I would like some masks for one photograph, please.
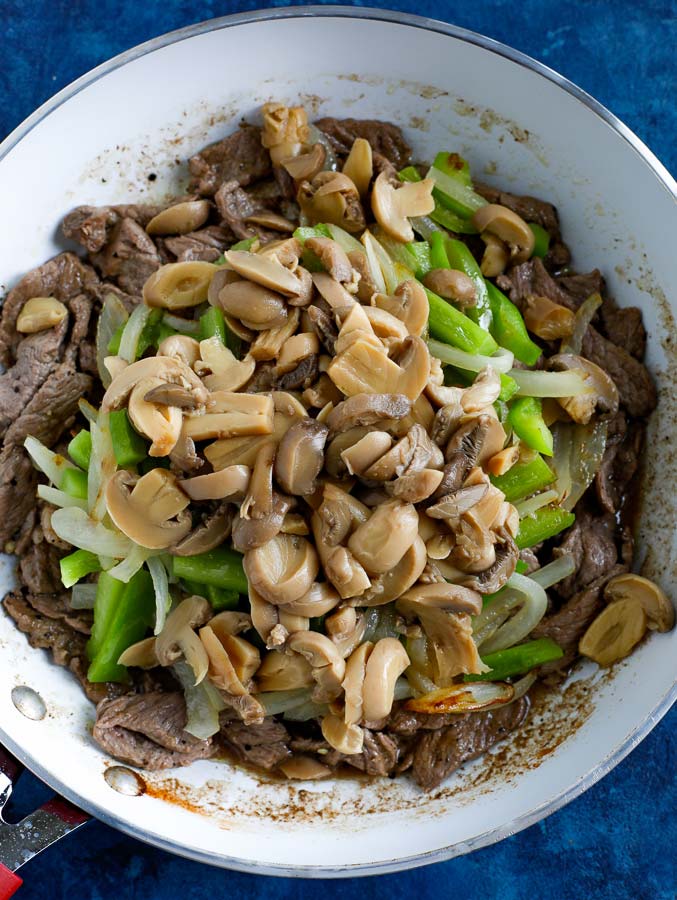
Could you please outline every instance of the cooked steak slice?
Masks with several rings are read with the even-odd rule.
[[[341,119],[326,117],[314,122],[315,126],[329,138],[335,151],[341,155],[348,154],[355,139],[359,137],[368,140],[373,151],[387,158],[397,169],[401,169],[411,161],[411,149],[404,137],[401,129],[392,123],[375,120]]]
[[[572,554],[576,567],[574,573],[559,582],[553,589],[562,599],[567,599],[603,575],[615,566],[618,560],[618,552],[616,543],[617,525],[614,516],[607,513],[600,515],[594,515],[587,509],[583,508],[577,511],[577,518],[573,525],[566,533],[563,541],[553,552],[556,557],[565,554]]]
[[[528,711],[528,701],[524,697],[512,703],[489,711],[457,716],[454,723],[444,728],[427,732],[420,737],[413,750],[412,774],[414,779],[422,789],[429,791],[435,788],[463,763],[481,755],[521,725]]]
[[[143,228],[131,218],[122,218],[112,229],[109,239],[102,249],[91,256],[92,262],[105,278],[114,278],[122,290],[134,296],[140,296],[145,282],[159,267],[162,261],[155,245]]]
[[[148,223],[162,208],[158,205],[144,204],[121,205],[97,207],[91,206],[79,206],[66,215],[62,221],[62,230],[65,237],[78,243],[90,253],[98,253],[108,241],[110,232],[114,226],[124,217],[132,219],[144,228]]]
[[[261,129],[251,125],[243,125],[238,131],[221,140],[210,145],[190,159],[189,168],[192,176],[191,189],[204,196],[213,196],[224,182],[235,180],[240,186],[245,186],[270,174],[272,169],[269,153],[261,144]]]
[[[93,731],[94,738],[103,749],[120,761],[151,770],[157,770],[187,765],[197,760],[211,757],[215,748],[212,740],[200,740],[185,732],[186,718],[186,709],[184,697],[180,692],[154,692],[138,695],[131,694],[115,699],[102,701],[97,708],[97,718]]]
[[[292,754],[289,745],[290,734],[282,723],[272,718],[267,718],[260,724],[245,725],[242,721],[230,721],[223,724],[220,733],[221,739],[227,748],[233,751],[243,761],[268,770],[273,768]]]
[[[179,261],[191,261],[195,260],[213,262],[219,258],[225,250],[235,242],[235,236],[229,228],[225,227],[212,225],[197,231],[174,237],[169,237],[164,240],[164,247]]]
[[[657,402],[656,388],[646,366],[626,350],[603,337],[594,327],[590,326],[584,336],[582,355],[599,366],[610,375],[618,389],[621,404],[632,417],[646,417],[655,409]]]

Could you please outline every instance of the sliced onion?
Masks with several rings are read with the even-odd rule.
[[[394,689],[394,700],[399,701],[411,698],[415,696],[415,693],[406,677],[401,676],[397,680]]]
[[[492,356],[488,356],[477,354],[471,354],[433,339],[428,339],[428,346],[431,354],[436,357],[442,362],[453,365],[466,371],[479,372],[488,367],[492,368],[500,374],[514,374],[512,368],[515,356],[508,350],[501,348]]]
[[[411,217],[410,222],[413,228],[424,240],[429,241],[435,232],[444,232],[444,229],[435,223],[432,219],[427,216],[421,216],[417,217]]]
[[[508,373],[518,384],[518,395],[544,398],[573,397],[593,392],[583,375],[575,370],[556,372],[535,371],[519,369],[513,369]]]
[[[106,295],[96,328],[96,356],[98,373],[105,389],[112,381],[110,374],[104,364],[105,357],[109,356],[108,346],[119,327],[127,321],[129,316],[123,302],[114,294],[110,293]]]
[[[537,583],[544,589],[546,589],[572,574],[576,571],[576,563],[572,554],[565,553],[548,564],[530,573],[529,578]]]
[[[99,413],[95,407],[84,398],[80,398],[78,401],[79,410],[88,422],[97,422]]]
[[[256,699],[261,703],[265,710],[267,715],[271,716],[286,712],[310,701],[312,692],[312,688],[300,688],[293,690],[274,691],[264,692],[256,695]]]
[[[44,445],[36,438],[29,435],[24,439],[24,447],[28,453],[36,467],[45,474],[56,487],[60,487],[64,472],[68,468],[73,469],[77,468],[73,463],[60,454],[55,453]]]
[[[382,272],[388,294],[394,293],[399,283],[398,277],[392,260],[378,239],[371,235],[371,239],[374,251]]]
[[[206,740],[218,732],[220,728],[219,712],[226,707],[216,690],[209,690],[214,687],[205,680],[196,686],[194,682],[195,676],[191,667],[185,661],[179,661],[173,665],[173,671],[183,688],[186,702],[187,720],[184,730],[200,740]]]
[[[405,708],[411,711],[429,714],[465,713],[505,704],[511,701],[514,695],[514,686],[505,682],[483,682],[479,681],[439,689],[409,701],[405,704]]]
[[[93,583],[74,584],[71,592],[70,605],[72,609],[94,609],[95,601],[97,590],[97,585]]]
[[[572,511],[594,479],[601,466],[606,448],[608,429],[607,421],[596,420],[586,425],[577,424],[572,426],[570,475],[571,481],[570,494],[563,500],[562,507]]]
[[[557,492],[560,504],[570,495],[572,488],[572,475],[571,471],[572,453],[572,441],[573,433],[571,425],[563,423],[556,423],[553,428],[553,449],[552,466],[557,476],[553,489]]]
[[[323,170],[328,171],[337,171],[338,165],[335,152],[331,142],[327,135],[311,123],[308,127],[308,143],[313,144],[318,143],[322,145],[326,153]]]
[[[430,679],[412,666],[407,669],[406,677],[415,695],[423,695],[437,690],[437,685]]]
[[[473,621],[473,636],[480,651],[484,654],[492,653],[509,648],[527,637],[544,616],[547,608],[547,596],[542,586],[529,577],[514,573],[508,581],[505,590],[486,604],[482,611]]]
[[[151,556],[147,561],[148,568],[152,579],[155,594],[156,608],[156,616],[154,634],[158,635],[162,630],[164,626],[167,614],[171,605],[171,596],[169,592],[169,587],[167,571],[164,564],[160,558],[156,556]]]
[[[165,312],[163,316],[163,322],[168,326],[182,333],[195,336],[200,333],[200,324],[199,320],[191,320]]]
[[[574,328],[570,337],[562,342],[560,353],[580,355],[582,348],[582,343],[587,329],[597,310],[602,303],[602,298],[597,292],[588,297],[581,305],[577,311],[574,318]]]
[[[121,582],[128,583],[133,576],[141,569],[153,551],[135,544],[125,559],[120,562],[108,571],[109,575]]]
[[[379,293],[386,293],[386,284],[375,248],[373,236],[366,229],[362,236],[361,240],[364,247],[372,280]]]
[[[328,714],[329,710],[328,704],[320,704],[310,700],[288,710],[284,714],[284,718],[290,721],[301,722],[313,720],[321,718]]]
[[[340,227],[333,224],[327,224],[327,228],[333,240],[337,242],[346,253],[357,251],[361,253],[365,253],[365,248],[356,238]]]
[[[557,491],[550,489],[535,495],[523,501],[514,504],[520,518],[523,518],[532,515],[543,507],[557,500],[559,495]]]
[[[129,363],[134,362],[137,358],[139,340],[151,314],[151,308],[143,304],[139,304],[134,309],[126,323],[121,337],[119,350],[117,355],[122,359]]]
[[[99,414],[98,421],[90,423],[90,430],[92,441],[92,447],[88,472],[88,507],[91,517],[99,522],[106,515],[105,488],[109,479],[115,472],[117,467],[109,427],[109,414],[103,412]]]
[[[107,556],[118,559],[128,556],[133,546],[132,542],[123,534],[113,530],[90,518],[84,510],[75,507],[54,510],[51,517],[51,526],[58,537],[77,548],[87,550],[97,555]]]
[[[84,511],[88,508],[85,500],[73,497],[70,495],[55,488],[40,484],[37,489],[37,496],[56,507],[61,508],[78,508]]]
[[[381,607],[375,607],[365,610],[366,626],[362,642],[369,641],[376,642],[387,637],[399,638],[400,634],[396,627],[397,615],[393,604],[389,604]]]
[[[513,683],[514,692],[513,697],[511,702],[514,702],[524,696],[537,680],[538,676],[535,671],[531,671],[517,681]]]

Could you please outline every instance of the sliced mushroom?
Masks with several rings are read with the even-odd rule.
[[[235,674],[243,686],[247,687],[259,668],[261,662],[260,653],[255,646],[235,633],[238,630],[245,630],[252,625],[250,620],[243,629],[240,619],[243,614],[230,612],[225,612],[213,617],[207,625],[220,642],[226,651]],[[245,620],[251,617],[245,616]]]
[[[145,282],[143,288],[143,299],[147,306],[171,309],[180,309],[197,306],[207,300],[210,282],[218,267],[206,261],[186,261],[166,264],[156,270]]]
[[[380,339],[387,348],[398,348],[401,343],[410,335],[404,323],[396,316],[384,309],[374,306],[363,308],[369,322],[376,337]]]
[[[388,494],[402,501],[416,504],[425,500],[432,496],[440,485],[443,477],[442,471],[428,468],[405,474],[398,477],[395,481],[386,483],[385,488]]]
[[[195,396],[198,405],[204,405],[209,397],[208,392],[196,374],[180,359],[157,355],[139,360],[128,366],[115,377],[106,391],[101,404],[101,410],[105,412],[120,408],[125,402],[133,388],[143,379],[157,378],[162,383],[170,383],[179,385],[191,391]]]
[[[393,568],[374,579],[365,593],[354,601],[356,605],[368,607],[382,606],[397,599],[416,583],[424,571],[427,562],[426,545],[418,535],[414,542],[401,559]]]
[[[514,573],[519,555],[518,549],[511,537],[504,532],[502,542],[494,544],[495,559],[494,564],[474,576],[464,576],[461,580],[462,584],[482,594],[492,594],[500,590]]]
[[[394,698],[395,683],[411,662],[401,642],[394,638],[384,638],[375,644],[367,660],[363,688],[363,718],[367,721],[377,721],[390,715]]]
[[[378,431],[373,431],[367,433],[355,443],[350,445],[339,453],[350,475],[361,475],[368,469],[392,447],[392,438],[386,432]],[[342,433],[348,435],[350,431]],[[336,437],[335,441],[340,439]]]
[[[334,224],[351,233],[361,232],[365,228],[366,222],[364,213],[357,188],[347,175],[328,171],[315,175],[311,182],[302,181],[298,189],[297,200],[301,209],[311,224],[322,223]]]
[[[170,406],[146,400],[146,396],[159,388],[163,389],[165,393],[173,388],[186,394],[188,399],[195,400],[195,395],[179,385],[167,385],[158,378],[146,378],[139,381],[130,393],[128,404],[128,415],[135,430],[152,441],[148,452],[150,457],[162,457],[170,454],[177,442],[181,433],[183,418],[181,409],[177,406]]]
[[[129,364],[127,361],[116,355],[104,357],[104,365],[109,375],[111,380],[118,376]]]
[[[321,691],[324,699],[332,699],[338,696],[341,690],[341,683],[345,675],[345,662],[332,642],[328,637],[317,632],[306,631],[294,633],[288,637],[287,644],[288,649],[303,656],[311,666],[313,677]]]
[[[275,444],[269,443],[262,448],[257,457],[250,479],[247,493],[240,507],[240,518],[245,519],[264,519],[270,516],[273,510],[273,468],[276,451]]]
[[[316,289],[332,310],[337,311],[341,311],[350,308],[356,304],[355,298],[349,293],[345,287],[325,272],[316,272],[312,274],[312,281]]]
[[[573,333],[575,321],[574,313],[570,309],[543,296],[529,294],[525,299],[522,311],[527,329],[544,340],[556,340],[568,337]]]
[[[348,546],[357,561],[369,572],[376,575],[386,572],[399,562],[418,536],[418,515],[413,505],[394,500],[377,507],[366,523],[358,527],[348,540]]]
[[[455,535],[456,541],[450,556],[450,562],[465,573],[481,573],[496,563],[495,538],[488,528],[474,519],[470,510],[461,516],[460,525]]]
[[[328,715],[323,718],[321,724],[321,730],[324,738],[334,749],[345,755],[356,755],[362,752],[364,744],[364,732],[359,726],[346,724],[342,719],[334,715]]]
[[[476,289],[473,280],[465,273],[457,270],[446,268],[430,270],[423,279],[425,286],[434,293],[442,297],[456,302],[461,309],[475,306],[477,299]]]
[[[346,671],[342,686],[344,690],[345,700],[344,720],[347,726],[359,724],[363,717],[363,688],[366,672],[367,661],[374,646],[372,642],[367,641],[361,644],[352,652],[346,663]]]
[[[326,615],[340,603],[340,597],[334,588],[328,582],[315,582],[306,595],[297,600],[285,605],[284,610],[292,614],[310,618],[320,617]]]
[[[203,681],[209,670],[209,657],[200,639],[193,629],[204,625],[211,616],[211,607],[203,597],[192,596],[183,600],[168,616],[161,632],[156,638],[155,651],[160,665],[167,666],[171,665],[183,656],[194,672],[196,685]]]
[[[250,346],[248,355],[253,359],[259,361],[276,359],[286,341],[295,333],[299,326],[300,314],[299,309],[290,309],[286,320],[283,325],[267,330],[258,333]]]
[[[190,336],[177,334],[165,338],[158,346],[157,356],[168,357],[181,361],[188,367],[192,369],[193,365],[200,359],[200,346],[198,341]]]
[[[306,535],[310,533],[308,524],[304,516],[299,513],[287,513],[284,518],[283,523],[280,531],[285,534],[302,535]]]
[[[194,368],[198,375],[204,378],[205,384],[210,391],[236,391],[245,385],[255,372],[256,360],[249,354],[241,361],[225,346],[218,337],[214,336],[200,342],[200,360],[194,363]]]
[[[433,679],[436,685],[449,686],[459,674],[479,674],[487,670],[480,659],[472,634],[472,625],[470,615],[460,614],[434,607],[424,606],[414,601],[400,599],[396,602],[396,608],[405,616],[418,618],[427,637],[433,670]]]
[[[316,511],[311,518],[311,526],[317,550],[319,554],[326,577],[337,590],[342,599],[360,596],[370,585],[370,580],[365,570],[345,547],[325,543],[323,537],[326,523],[320,514]]]
[[[300,403],[292,398],[293,402],[279,399],[293,396],[282,392],[273,391],[272,396],[275,411],[273,417],[273,429],[270,434],[259,437],[231,438],[217,441],[205,448],[205,455],[215,470],[219,470],[231,465],[242,465],[253,466],[260,451],[267,443],[272,442],[278,444],[288,429],[297,421],[307,415],[306,411]]]
[[[334,435],[359,426],[369,426],[386,419],[401,419],[410,413],[411,405],[411,400],[402,394],[391,394],[385,393],[375,394],[367,392],[355,394],[340,404],[332,411],[327,420],[327,424]]]
[[[419,182],[406,183],[396,186],[391,182],[388,173],[384,171],[379,174],[374,183],[371,196],[371,205],[376,220],[388,235],[403,243],[414,241],[414,233],[408,218],[427,215],[434,211],[435,202],[432,195],[434,184],[432,179],[426,178]]]
[[[186,508],[189,504],[189,499],[177,486],[175,477],[165,469],[155,468],[141,478],[123,470],[118,471],[109,480],[105,491],[107,511],[116,526],[139,546],[151,549],[165,549],[175,544],[187,535],[191,528],[191,517]]]
[[[247,280],[241,280],[226,284],[218,294],[218,305],[226,314],[242,321],[248,329],[255,331],[267,330],[284,325],[287,318],[287,307],[283,297],[277,292]]]
[[[316,759],[310,756],[300,755],[296,754],[292,758],[284,760],[278,764],[278,767],[288,779],[293,780],[306,781],[317,780],[330,777],[334,774],[333,770]]]
[[[251,435],[268,435],[273,432],[274,422],[274,408],[272,398],[261,394],[244,394],[226,391],[218,391],[210,395],[209,411],[203,415],[193,415],[185,416],[183,422],[183,434],[197,441],[213,438],[224,438]]]
[[[425,429],[419,425],[414,425],[409,430],[406,436],[400,439],[389,451],[384,454],[363,473],[365,478],[377,481],[386,481],[395,477],[421,470],[437,457],[436,448],[432,443]]]
[[[371,145],[367,139],[357,137],[354,141],[342,170],[353,182],[358,190],[361,197],[366,197],[373,174],[373,157]]]
[[[485,278],[494,278],[504,273],[510,259],[510,251],[506,243],[491,233],[485,231],[481,236],[485,244],[485,248],[481,262],[481,272]]]
[[[675,623],[675,611],[672,603],[660,587],[653,582],[639,575],[629,573],[612,578],[607,584],[604,591],[605,598],[610,602],[614,602],[627,598],[634,598],[639,601],[647,617],[647,627],[652,630],[666,632],[672,629]]]
[[[267,102],[262,107],[263,126],[261,140],[262,145],[269,150],[273,165],[279,166],[285,158],[298,156],[309,137],[309,130],[306,110],[301,106],[289,107],[277,102]]]
[[[374,299],[376,307],[383,309],[395,316],[402,321],[410,334],[416,336],[422,336],[427,328],[429,311],[429,306],[426,294],[419,282],[412,280],[406,280],[399,285],[392,296],[377,293]]]
[[[170,461],[175,467],[178,470],[185,473],[194,473],[204,466],[204,460],[197,453],[193,439],[181,434],[169,456]]]
[[[318,338],[315,332],[302,332],[294,335],[286,340],[282,346],[277,361],[276,374],[285,374],[294,370],[300,362],[319,353],[320,347]]]
[[[299,293],[298,277],[274,258],[246,251],[231,250],[225,252],[224,256],[227,263],[240,275],[247,280],[284,296],[293,296]]]
[[[611,603],[596,617],[581,639],[579,645],[579,652],[597,662],[600,666],[607,667],[630,654],[643,637],[647,628],[647,616],[641,600],[636,596],[628,595]]]
[[[367,621],[365,615],[356,613],[354,607],[348,605],[342,607],[325,619],[325,628],[330,638],[343,658],[349,657],[362,641],[367,629]]]
[[[260,663],[260,654],[254,646],[241,638],[219,633],[212,622],[200,629],[200,638],[209,658],[209,679],[218,688],[233,696],[241,696],[248,693],[247,686]]]
[[[464,422],[452,436],[447,444],[445,452],[445,458],[449,463],[456,452],[463,454],[469,464],[468,469],[477,463],[482,464],[503,449],[506,438],[505,431],[497,418],[486,413],[471,418]]]
[[[326,158],[326,151],[322,144],[314,143],[308,152],[293,156],[283,158],[280,163],[289,174],[296,181],[306,180],[310,181],[323,169]]]
[[[482,609],[482,595],[476,591],[457,584],[451,584],[445,581],[426,584],[419,583],[402,595],[399,599],[403,602],[414,602],[422,606],[444,609],[459,613],[466,613],[470,615],[478,615]]]
[[[353,283],[355,273],[346,253],[336,241],[325,237],[314,237],[306,240],[305,246],[319,257],[322,264],[331,277],[341,283]]]
[[[360,279],[357,285],[357,297],[363,304],[371,304],[375,295],[382,289],[375,283],[371,269],[365,253],[361,250],[356,249],[348,252],[348,257],[354,270],[360,275]]]
[[[127,648],[118,659],[118,664],[128,667],[135,667],[145,669],[150,669],[155,668],[160,665],[155,648],[156,642],[155,636],[143,639]]]
[[[328,427],[310,418],[306,418],[293,425],[280,442],[275,461],[275,476],[283,490],[292,495],[311,495],[316,489],[316,479],[323,467],[324,461],[324,448],[329,432]]]
[[[298,689],[312,685],[314,681],[310,664],[304,657],[298,654],[273,650],[266,654],[256,674],[256,680],[259,691],[278,691]]]
[[[247,223],[258,225],[271,230],[276,231],[292,233],[295,229],[295,225],[285,217],[277,213],[266,210],[264,210],[248,216],[243,220]]]
[[[517,264],[524,262],[532,256],[535,244],[535,236],[525,221],[518,215],[507,207],[497,204],[488,204],[476,210],[471,221],[480,233],[489,233],[494,235],[504,242],[509,247],[511,259]]]
[[[234,465],[212,473],[178,481],[179,485],[191,500],[201,501],[213,499],[226,499],[234,501],[242,500],[247,491],[251,475],[251,470],[248,466],[240,465]]]
[[[179,385],[161,382],[149,389],[143,398],[148,404],[158,404],[179,409],[187,409],[193,411],[197,409],[199,405],[195,396],[192,392]],[[151,379],[148,381],[155,381],[155,379]],[[130,397],[130,406],[132,401]]]
[[[22,307],[16,321],[16,330],[21,333],[28,334],[40,332],[56,326],[66,318],[68,311],[65,305],[55,297],[34,297],[27,300]]]
[[[500,375],[490,366],[482,370],[476,377],[472,385],[462,391],[460,402],[464,413],[477,413],[492,405],[498,399],[501,390]]]
[[[485,466],[487,472],[492,475],[496,476],[506,474],[518,460],[520,455],[519,445],[513,445],[505,448],[492,456],[487,462]]]
[[[488,490],[488,486],[483,483],[464,487],[448,494],[426,509],[426,514],[431,518],[444,520],[459,519],[461,515],[471,509],[484,497]]]
[[[249,581],[260,595],[269,602],[278,605],[283,605],[300,599],[308,593],[320,569],[316,551],[311,543],[303,537],[279,534],[262,546],[245,552],[243,564]]]
[[[146,226],[146,232],[150,235],[183,235],[201,228],[209,218],[210,208],[210,202],[204,199],[186,201],[175,204],[163,210],[153,217]]]
[[[613,416],[618,411],[619,401],[618,389],[610,376],[602,369],[594,363],[582,357],[571,354],[559,354],[548,359],[548,367],[557,371],[572,370],[581,372],[591,388],[591,392],[568,398],[558,398],[559,403],[574,421],[580,424],[588,424],[596,409]]]
[[[224,502],[218,505],[214,510],[205,512],[194,525],[189,534],[174,545],[170,551],[173,556],[193,556],[200,553],[206,553],[221,545],[227,540],[231,533],[233,518],[233,507]]]

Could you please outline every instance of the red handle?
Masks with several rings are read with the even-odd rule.
[[[21,878],[0,863],[0,900],[9,900],[23,883]]]

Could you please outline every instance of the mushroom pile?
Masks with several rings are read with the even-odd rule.
[[[519,456],[519,448],[510,444],[493,406],[501,390],[499,374],[486,367],[468,387],[445,386],[440,362],[431,356],[424,338],[429,306],[421,283],[406,279],[390,293],[380,288],[370,262],[370,220],[398,242],[413,239],[409,218],[432,211],[432,181],[401,185],[385,170],[377,174],[369,142],[357,138],[341,173],[323,170],[324,147],[307,144],[305,113],[270,105],[264,108],[264,141],[273,159],[297,184],[299,206],[307,222],[330,222],[361,240],[351,252],[328,236],[286,237],[225,252],[222,264],[180,262],[164,265],[145,283],[144,303],[185,315],[205,301],[222,312],[228,327],[246,348],[237,356],[216,336],[200,341],[183,333],[164,338],[154,355],[129,364],[118,356],[105,359],[112,379],[100,407],[104,413],[125,408],[135,429],[150,441],[149,457],[169,457],[171,468],[154,468],[142,475],[120,469],[107,481],[106,511],[119,530],[138,546],[182,556],[205,552],[228,542],[241,553],[249,587],[250,612],[211,615],[208,603],[192,595],[171,612],[160,635],[130,648],[120,661],[128,665],[169,665],[183,654],[199,680],[206,679],[235,699],[245,722],[261,722],[265,712],[257,693],[312,688],[312,702],[323,705],[322,733],[331,746],[347,755],[362,752],[362,726],[384,720],[391,710],[399,678],[416,667],[398,636],[425,643],[425,673],[438,687],[451,686],[461,675],[485,672],[472,636],[471,617],[482,609],[482,594],[499,591],[516,569],[518,514],[488,476],[506,472]],[[391,612],[392,634],[373,640],[374,608]],[[266,648],[263,653],[240,635],[253,628]],[[468,300],[467,285],[459,278],[453,287],[461,305]]]

